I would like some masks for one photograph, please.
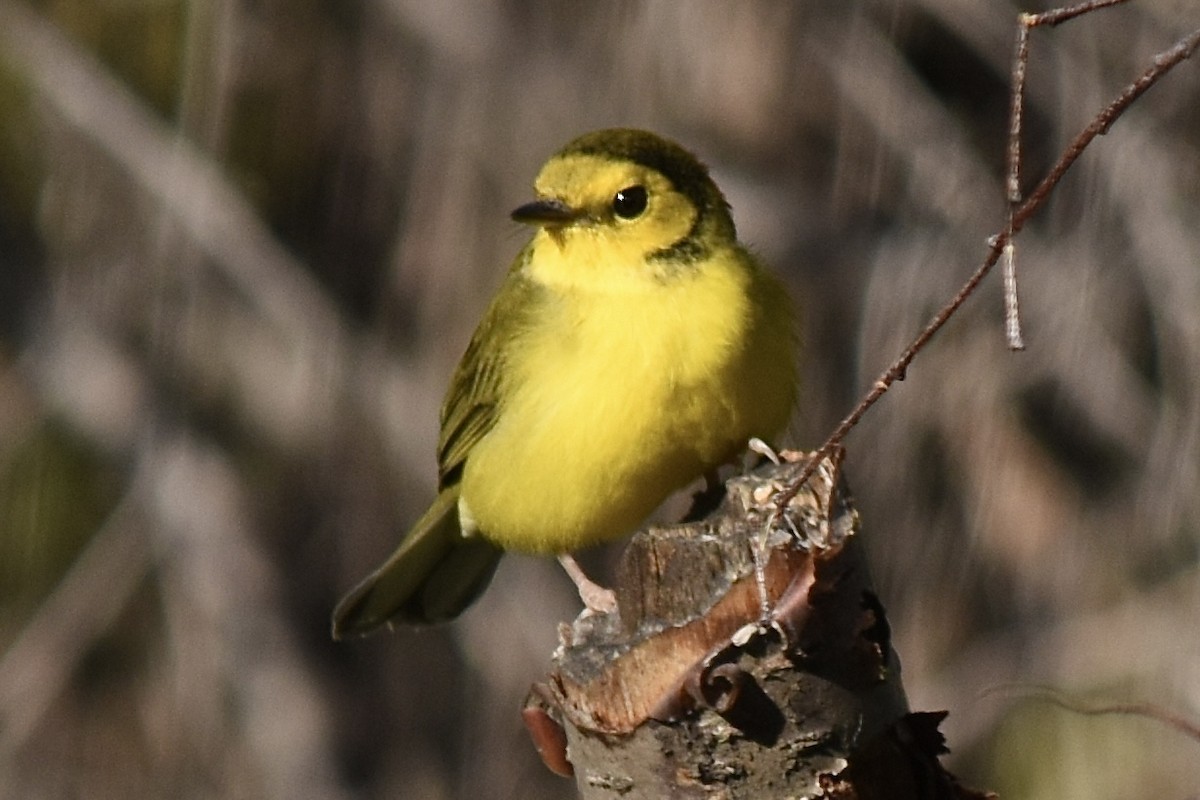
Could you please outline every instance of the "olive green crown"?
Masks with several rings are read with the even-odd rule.
[[[714,237],[731,241],[737,237],[727,201],[711,178],[705,165],[696,157],[677,143],[643,130],[623,128],[614,128],[590,132],[568,143],[557,156],[586,155],[629,161],[657,171],[668,179],[678,191],[690,199],[699,211],[696,221],[685,240],[692,249]]]

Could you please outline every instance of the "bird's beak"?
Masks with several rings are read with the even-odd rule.
[[[516,222],[547,227],[555,227],[565,225],[579,218],[583,213],[558,199],[548,198],[534,201],[520,206],[511,213],[511,218]]]

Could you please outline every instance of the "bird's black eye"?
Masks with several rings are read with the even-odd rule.
[[[638,216],[646,209],[648,198],[646,189],[638,184],[618,191],[614,196],[612,202],[612,207],[617,216],[626,219],[632,219]]]

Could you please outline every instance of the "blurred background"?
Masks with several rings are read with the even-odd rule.
[[[544,159],[576,134],[607,125],[645,126],[678,139],[708,162],[732,203],[741,235],[785,278],[803,309],[805,390],[788,444],[813,448],[983,258],[986,238],[1000,228],[1010,59],[1018,5],[990,0],[885,2],[593,3],[348,0],[0,0],[0,798],[571,798],[574,786],[542,768],[517,718],[526,691],[547,669],[559,621],[574,617],[579,602],[553,562],[509,556],[486,596],[453,626],[331,643],[328,616],[337,597],[377,564],[433,496],[437,410],[452,367],[526,232],[508,220]],[[1027,352],[1005,350],[999,274],[992,277],[849,439],[848,465],[914,709],[948,709],[949,766],[968,784],[1020,798],[1184,797],[1200,791],[1199,742],[1137,715],[1086,717],[1028,696],[1043,685],[1084,706],[1140,701],[1200,721],[1200,64],[1186,61],[1092,146],[1018,243]],[[1027,186],[1086,122],[1160,51],[1200,24],[1195,3],[1129,4],[1033,36],[1025,145]],[[589,554],[588,564],[603,577],[616,551]]]

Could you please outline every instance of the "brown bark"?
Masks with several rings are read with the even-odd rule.
[[[729,482],[722,505],[702,521],[643,531],[634,537],[624,555],[617,586],[618,610],[610,614],[585,613],[563,631],[548,680],[535,686],[523,715],[549,767],[575,776],[582,799],[651,798],[947,798],[980,797],[959,788],[936,760],[945,747],[936,727],[943,715],[909,713],[883,607],[874,592],[859,538],[859,519],[833,465],[826,462],[777,519],[770,500],[788,474],[788,467],[768,467]]]

